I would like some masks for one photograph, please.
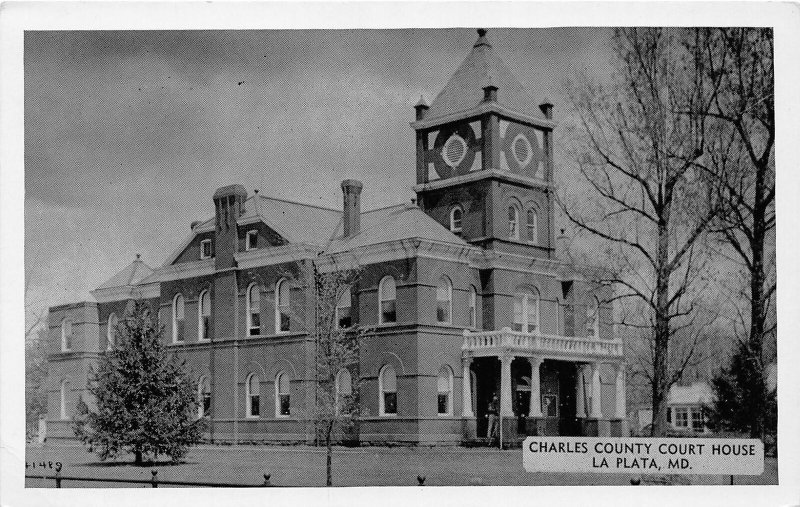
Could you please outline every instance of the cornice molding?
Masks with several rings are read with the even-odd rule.
[[[481,102],[479,105],[471,109],[465,110],[447,115],[428,119],[424,119],[409,123],[416,130],[423,130],[432,128],[441,125],[482,115],[488,113],[495,113],[504,117],[537,127],[551,130],[557,125],[554,121],[528,115],[510,110],[497,102]]]
[[[133,299],[145,299],[156,298],[160,296],[160,284],[156,282],[133,286],[129,285],[104,289],[97,289],[89,293],[96,299],[98,303],[105,303]]]
[[[287,245],[239,252],[233,255],[237,263],[238,269],[249,269],[264,266],[274,265],[310,259],[317,257],[321,248],[315,245],[303,243],[296,243]]]
[[[488,179],[497,179],[526,186],[542,188],[549,191],[555,188],[553,184],[545,181],[518,175],[514,173],[494,168],[489,168],[450,178],[442,179],[415,185],[412,189],[417,192],[436,190],[449,187],[483,180]]]

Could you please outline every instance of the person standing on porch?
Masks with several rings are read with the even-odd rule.
[[[490,445],[495,439],[499,439],[499,422],[498,418],[499,412],[499,400],[497,394],[493,392],[492,398],[488,405],[487,414],[488,415],[487,436],[490,440]]]

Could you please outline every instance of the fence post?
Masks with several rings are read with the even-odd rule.
[[[265,474],[267,473],[263,474],[264,480],[263,485],[264,487],[268,487],[272,485],[271,484],[270,480],[271,474]]]
[[[56,488],[61,488],[61,480],[62,482],[61,475],[61,467],[58,463],[56,466],[56,471],[55,478]]]
[[[151,482],[152,488],[157,488],[158,486],[158,482],[157,475],[158,471],[156,470],[151,470],[152,478],[151,477]]]

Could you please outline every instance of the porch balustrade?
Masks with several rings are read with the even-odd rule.
[[[577,360],[620,359],[624,354],[623,343],[620,339],[607,340],[591,337],[572,337],[535,333],[529,333],[514,331],[508,328],[496,331],[481,331],[473,332],[465,329],[462,350],[465,355],[477,357],[498,355],[500,351],[519,356],[532,355],[555,359]]]

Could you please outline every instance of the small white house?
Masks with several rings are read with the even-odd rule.
[[[696,382],[686,386],[674,385],[670,388],[667,403],[667,411],[668,422],[672,430],[699,433],[706,433],[710,432],[706,425],[706,420],[703,411],[703,407],[712,404],[715,398],[712,387],[704,382]]]

